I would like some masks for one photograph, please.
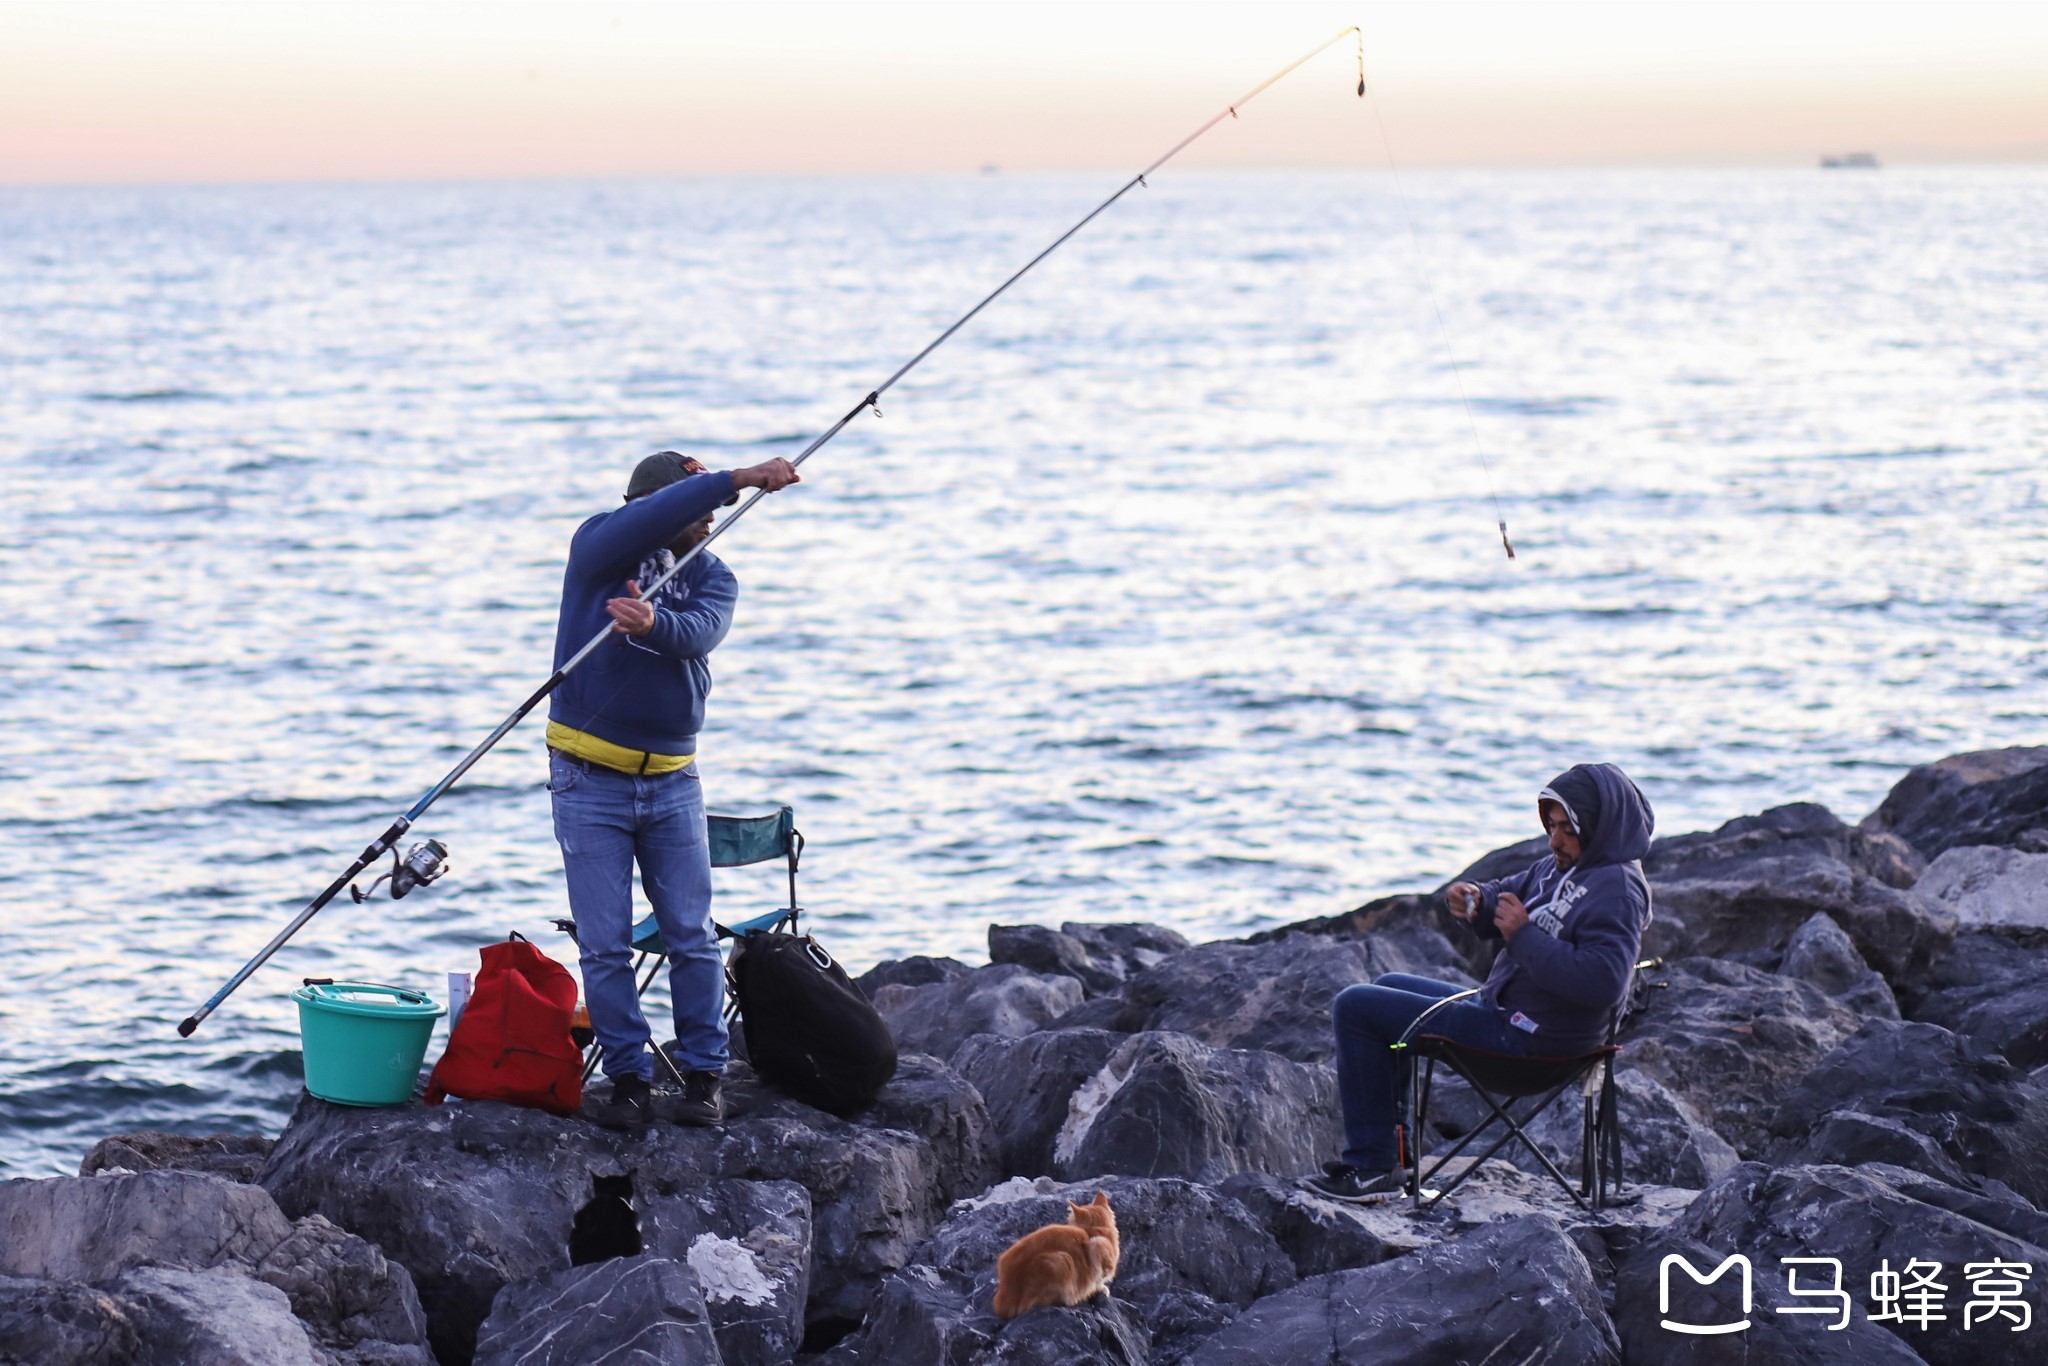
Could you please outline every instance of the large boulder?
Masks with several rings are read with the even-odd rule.
[[[202,1363],[212,1366],[326,1366],[301,1321],[293,1315],[289,1299],[279,1290],[223,1267],[200,1270],[149,1265],[128,1270],[107,1286],[138,1322],[147,1360]]]
[[[1978,1042],[1931,1024],[1872,1020],[1826,1056],[1786,1094],[1770,1126],[1780,1139],[1771,1157],[1779,1165],[1888,1160],[1948,1179],[1952,1170],[2000,1181],[2035,1204],[2048,1204],[2048,1094],[2003,1057]],[[1895,1155],[1921,1148],[1907,1139],[1904,1147],[1878,1127],[1841,1123],[1846,1114],[1888,1119],[1929,1141],[1948,1161],[1924,1166]],[[1835,1146],[1850,1141],[1885,1145],[1876,1151]]]
[[[989,947],[991,963],[1013,963],[1042,974],[1070,976],[1081,982],[1089,998],[1115,992],[1128,977],[1190,947],[1184,936],[1164,927],[1142,923],[1065,923],[1057,931],[1043,926],[989,926]]]
[[[687,1265],[665,1257],[642,1255],[574,1267],[508,1284],[496,1295],[490,1313],[478,1331],[475,1366],[579,1366],[600,1361],[618,1366],[720,1366],[722,1359],[698,1280]]]
[[[1172,1360],[1186,1345],[1226,1323],[1253,1300],[1294,1283],[1292,1262],[1242,1205],[1210,1188],[1183,1181],[1113,1177],[1070,1185],[1015,1179],[979,1199],[958,1204],[908,1267],[891,1280],[870,1317],[859,1348],[862,1361],[975,1361],[992,1351],[1008,1362],[1018,1350],[1001,1344],[1034,1318],[1057,1319],[1085,1311],[1048,1309],[1021,1316],[1005,1330],[989,1311],[998,1256],[1015,1240],[1037,1228],[1068,1220],[1068,1202],[1085,1203],[1099,1190],[1108,1196],[1119,1226],[1121,1257],[1111,1293],[1141,1321],[1155,1360]],[[1100,1332],[1100,1321],[1083,1318],[1077,1331]]]
[[[1657,840],[1643,863],[1654,892],[1655,916],[1642,939],[1645,954],[1669,957],[1681,955],[1739,958],[1757,967],[1776,968],[1797,929],[1818,911],[1839,923],[1867,963],[1899,987],[1945,949],[1954,932],[1953,916],[1910,890],[1921,868],[1918,859],[1893,836],[1848,828],[1823,807],[1804,802],[1737,819],[1712,831]]]
[[[1261,1300],[1185,1357],[1186,1366],[1263,1366],[1275,1362],[1315,1362],[1343,1366],[1405,1366],[1414,1362],[1559,1363],[1588,1366],[1620,1362],[1619,1343],[1602,1304],[1600,1291],[1585,1257],[1556,1222],[1540,1214],[1487,1225],[1404,1258],[1366,1268],[1328,1273]]]
[[[138,1366],[146,1360],[138,1307],[103,1290],[75,1282],[0,1275],[0,1362],[30,1366]]]
[[[1685,959],[1666,965],[1653,979],[1667,985],[1649,992],[1647,1007],[1629,1019],[1620,1036],[1628,1064],[1650,1075],[1702,1117],[1743,1157],[1759,1156],[1770,1144],[1770,1121],[1789,1089],[1831,1050],[1860,1026],[1862,1019],[1809,984],[1718,959]]]
[[[1782,975],[1806,981],[1859,1015],[1891,1019],[1899,1019],[1899,1009],[1893,991],[1880,974],[1869,967],[1846,933],[1827,914],[1817,912],[1795,931],[1777,970]]]
[[[1702,1190],[1741,1161],[1736,1152],[1687,1102],[1646,1071],[1623,1066],[1613,1074],[1622,1141],[1623,1181]],[[1585,1112],[1581,1090],[1575,1086],[1568,1089],[1525,1125],[1529,1134],[1567,1174],[1577,1174]],[[1539,1171],[1539,1164],[1519,1142],[1509,1142],[1500,1155],[1527,1171]]]
[[[1839,1166],[1797,1166],[1775,1170],[1745,1162],[1699,1196],[1671,1232],[1721,1256],[1739,1252],[1750,1260],[1756,1279],[1789,1280],[1782,1258],[1832,1258],[1842,1265],[1841,1289],[1850,1297],[1856,1318],[1872,1314],[1872,1276],[1885,1270],[1901,1275],[1913,1261],[1938,1263],[1945,1319],[1925,1324],[1885,1323],[1918,1355],[1937,1366],[2029,1366],[2039,1360],[2039,1347],[2028,1332],[2014,1332],[2011,1320],[1964,1325],[1964,1302],[1971,1297],[1965,1267],[1999,1260],[2039,1267],[2048,1262],[2048,1218],[2021,1201],[1967,1192],[1912,1171],[1878,1164],[1851,1169]],[[1802,1287],[1830,1285],[1825,1267],[1802,1267]],[[1820,1323],[1809,1321],[1814,1338],[1829,1336]]]
[[[738,1361],[816,1329],[857,1322],[884,1275],[902,1265],[955,1197],[996,1170],[985,1110],[973,1088],[933,1060],[912,1057],[874,1105],[851,1121],[827,1115],[760,1087],[742,1065],[728,1071],[729,1121],[721,1128],[693,1129],[659,1122],[639,1136],[603,1130],[585,1120],[484,1102],[367,1110],[302,1099],[264,1171],[264,1185],[287,1211],[319,1214],[370,1238],[419,1273],[435,1350],[444,1363],[468,1360],[477,1330],[503,1285],[567,1268],[569,1231],[576,1210],[591,1197],[593,1176],[631,1171],[647,1251],[695,1265],[714,1246],[742,1284],[767,1287],[707,1303],[726,1356]]]
[[[1862,823],[1865,829],[1895,833],[1907,841],[1926,858],[1933,859],[1952,847],[1964,845],[2017,844],[2026,834],[2048,827],[2048,747],[2022,747],[1960,754],[1913,769],[1897,783],[1876,810]]]
[[[275,1141],[261,1135],[226,1133],[203,1136],[176,1135],[155,1131],[145,1131],[102,1139],[91,1148],[80,1164],[79,1177],[94,1176],[104,1169],[115,1173],[172,1170],[204,1172],[233,1182],[254,1183]]]
[[[1448,1232],[1442,1220],[1416,1220],[1405,1202],[1365,1205],[1333,1201],[1303,1188],[1297,1180],[1250,1172],[1229,1177],[1216,1188],[1242,1204],[1269,1232],[1302,1277],[1373,1265],[1435,1244]]]
[[[1152,1360],[1150,1337],[1137,1313],[1125,1302],[1105,1292],[1075,1307],[1041,1307],[1006,1322],[995,1317],[988,1307],[989,1294],[963,1278],[946,1276],[930,1266],[916,1265],[888,1277],[877,1295],[861,1335],[844,1342],[823,1360],[838,1363],[916,1363],[920,1366],[983,1366],[994,1363],[1062,1366],[1081,1361],[1094,1366],[1142,1366]]]
[[[1329,1062],[1335,1053],[1330,1017],[1331,1001],[1345,988],[1389,972],[1410,972],[1471,986],[1461,961],[1440,935],[1424,930],[1354,939],[1298,931],[1255,942],[1220,941],[1196,946],[1134,976],[1124,986],[1113,1017],[1094,1021],[1124,1032],[1173,1032],[1187,1034],[1216,1048],[1266,1050],[1300,1062]]]
[[[1334,1072],[1325,1066],[1296,1063],[1271,1052],[1212,1048],[1186,1035],[1149,1032],[1124,1038],[1099,1071],[1074,1091],[1053,1147],[1054,1175],[1077,1181],[1104,1174],[1216,1180],[1246,1170],[1289,1174],[1312,1171],[1341,1148],[1340,1105]]]
[[[145,1350],[164,1360],[181,1359],[168,1344],[234,1339],[234,1305],[248,1307],[251,1324],[266,1324],[261,1342],[299,1343],[341,1362],[426,1362],[427,1324],[410,1274],[376,1247],[316,1216],[291,1221],[263,1189],[199,1173],[164,1171],[128,1175],[17,1181],[0,1185],[0,1275],[102,1289],[123,1307]],[[206,1273],[203,1280],[130,1275],[143,1271]],[[278,1304],[294,1328],[290,1333],[275,1321]]]
[[[974,970],[970,965],[952,958],[919,955],[900,960],[885,960],[854,979],[855,983],[871,1000],[882,987],[890,985],[920,986],[931,985],[969,974]]]
[[[2005,928],[2036,931],[2048,930],[2048,852],[2030,852],[1990,845],[1965,845],[1948,848],[1932,862],[1917,884],[1915,890],[1953,912],[1962,929]]]
[[[985,1098],[1004,1176],[1038,1177],[1053,1172],[1055,1142],[1066,1120],[1074,1092],[1102,1070],[1126,1036],[1096,1029],[1057,1029],[1015,1038],[996,1035],[975,1035],[966,1040],[954,1054],[953,1065]]]
[[[1908,1015],[1976,1038],[1997,1049],[2018,1067],[2034,1068],[2048,1062],[2048,936],[2025,932],[1981,930],[1959,934],[1953,948],[1902,998]]]
[[[873,1004],[888,1023],[901,1051],[949,1058],[965,1039],[977,1033],[1016,1037],[1034,1032],[1083,1003],[1083,984],[1070,976],[1044,975],[1009,962],[950,976],[927,985],[913,986],[898,983],[882,986],[873,993]]]

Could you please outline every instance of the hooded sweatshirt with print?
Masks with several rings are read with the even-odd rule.
[[[1577,765],[1551,782],[1538,798],[1562,806],[1581,843],[1581,856],[1570,870],[1560,870],[1554,855],[1547,855],[1520,875],[1480,884],[1482,909],[1472,926],[1482,937],[1501,938],[1492,914],[1503,891],[1520,897],[1528,911],[1529,921],[1501,950],[1482,989],[1482,1000],[1535,1026],[1530,1039],[1532,1054],[1564,1056],[1589,1050],[1605,1043],[1616,1010],[1627,994],[1642,935],[1652,916],[1650,887],[1639,862],[1650,846],[1655,816],[1646,798],[1620,768],[1610,764]]]

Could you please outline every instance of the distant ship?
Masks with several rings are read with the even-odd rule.
[[[1860,151],[1841,154],[1829,154],[1821,156],[1820,167],[1827,169],[1877,169],[1880,164],[1874,153]]]

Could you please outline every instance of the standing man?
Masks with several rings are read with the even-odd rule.
[[[1540,791],[1536,806],[1551,852],[1518,875],[1479,884],[1458,881],[1445,891],[1449,912],[1481,937],[1505,941],[1482,989],[1471,998],[1438,1005],[1467,991],[1456,984],[1397,972],[1342,991],[1332,1008],[1346,1145],[1341,1157],[1305,1184],[1329,1198],[1362,1204],[1400,1196],[1405,1188],[1398,1131],[1405,1110],[1400,1057],[1391,1047],[1428,1011],[1428,1032],[1495,1054],[1574,1057],[1604,1044],[1628,993],[1643,931],[1651,919],[1651,892],[1640,862],[1650,845],[1655,817],[1649,802],[1621,769],[1611,764],[1575,765]]]
[[[727,1058],[722,962],[712,921],[708,835],[695,758],[711,680],[707,659],[730,629],[738,585],[730,569],[709,552],[699,554],[649,600],[640,591],[709,535],[715,508],[736,502],[739,488],[777,491],[800,479],[784,458],[731,472],[709,472],[695,459],[663,450],[642,460],[631,474],[623,507],[591,517],[574,534],[566,567],[554,659],[557,668],[608,624],[617,634],[564,680],[552,696],[546,740],[550,755],[549,790],[579,947],[585,999],[612,1091],[592,1116],[610,1127],[637,1128],[651,1117],[651,1032],[641,1012],[631,966],[632,870],[635,862],[669,955],[671,996],[684,1092],[679,1118],[686,1123],[712,1125],[722,1119],[721,1078]]]

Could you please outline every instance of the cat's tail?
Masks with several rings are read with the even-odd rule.
[[[993,1298],[991,1308],[996,1317],[1006,1320],[1013,1318],[1024,1311],[1023,1294],[1018,1285],[1000,1280]]]

